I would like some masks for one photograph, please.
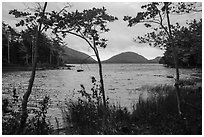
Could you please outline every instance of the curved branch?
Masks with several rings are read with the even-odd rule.
[[[146,23],[144,22],[151,23],[155,23],[160,25],[160,22],[158,22],[154,20],[144,20],[137,23]]]
[[[65,10],[67,10],[65,9],[70,7],[72,6],[68,3],[69,4],[65,6],[56,14],[58,15],[64,11]]]
[[[164,27],[163,22],[164,17],[163,19],[160,12],[159,11],[160,22],[160,26],[164,29],[168,36],[169,38],[170,36],[170,35],[168,31],[168,30]]]
[[[163,19],[160,11],[158,12],[160,19],[160,24],[162,24],[164,17]]]
[[[65,32],[79,37],[85,40],[94,51],[94,48],[88,40],[82,35],[80,35],[76,33],[69,31],[59,31],[61,32]]]
[[[163,24],[160,24],[163,29],[164,29],[167,34],[170,39],[171,37],[171,36],[167,29],[165,28]]]
[[[93,43],[94,47],[93,48],[95,49],[93,49],[96,55],[99,55],[98,51],[96,47],[96,44],[94,38],[93,39]]]
[[[144,22],[151,23],[155,23],[160,25],[165,31],[170,38],[170,35],[168,31],[164,26],[162,23],[163,22],[159,22],[152,20],[145,20],[143,21],[138,22],[141,23],[146,23]]]

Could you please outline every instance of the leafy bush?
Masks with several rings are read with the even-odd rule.
[[[32,135],[36,134],[40,135],[41,134],[50,134],[52,130],[52,128],[50,124],[49,125],[46,119],[46,115],[49,103],[49,99],[50,100],[48,96],[45,96],[42,101],[39,102],[39,107],[37,108],[33,108],[31,111],[30,109],[28,110],[29,116],[25,126],[25,130],[21,133],[25,134],[29,134]],[[2,121],[2,134],[6,135],[19,134],[18,130],[20,125],[21,107],[20,103],[22,102],[18,99],[18,96],[14,96],[10,99],[14,101],[12,102],[10,102],[8,98],[4,99],[3,98],[2,109],[2,114],[3,112]]]

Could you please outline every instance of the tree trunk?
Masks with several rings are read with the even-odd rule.
[[[36,33],[36,38],[35,51],[34,62],[33,64],[31,76],[30,76],[28,88],[26,92],[23,97],[22,106],[21,118],[20,122],[20,126],[18,132],[18,134],[23,134],[24,132],[26,122],[28,115],[27,111],[27,107],[28,99],[32,91],[32,89],[35,77],[37,63],[38,61],[38,51],[39,37],[41,32],[42,22],[40,22],[39,25],[39,27]],[[43,12],[41,19],[43,19],[45,11],[47,4],[47,2],[45,2]]]
[[[94,52],[95,52],[97,59],[99,67],[99,73],[101,86],[101,90],[103,98],[103,104],[106,109],[106,100],[105,93],[104,84],[102,70],[102,66],[101,62],[97,48],[95,48]]]
[[[60,64],[60,56],[57,56],[57,65],[59,68]]]
[[[32,39],[32,42],[31,47],[32,45],[31,50],[31,62],[33,66],[34,60],[34,45],[35,45]]]
[[[7,42],[8,46],[8,64],[10,64],[10,49],[9,38],[9,34],[8,37],[8,44]]]
[[[101,90],[103,98],[103,106],[104,108],[103,113],[104,111],[102,118],[103,119],[102,122],[102,127],[105,127],[106,126],[107,112],[106,107],[107,109],[106,100],[104,86],[103,78],[102,67],[101,61],[99,55],[99,53],[96,47],[94,45],[95,50],[94,48],[95,55],[96,55],[99,67],[99,73],[101,86]]]
[[[178,112],[180,116],[182,114],[181,109],[181,98],[180,94],[179,79],[179,73],[178,58],[176,46],[173,41],[172,38],[172,34],[171,30],[170,26],[171,28],[169,16],[168,6],[168,2],[165,2],[165,5],[167,17],[168,29],[169,27],[170,41],[171,47],[173,52],[174,62],[176,70],[176,77],[175,84],[176,90],[177,102]]]
[[[52,62],[52,56],[50,51],[50,53],[49,60],[51,66]]]
[[[28,60],[28,56],[29,56],[27,52],[26,54],[26,65],[30,64],[29,63]]]

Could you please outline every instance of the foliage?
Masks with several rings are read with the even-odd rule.
[[[3,66],[6,65],[7,61],[7,52],[8,54],[7,47],[8,36],[6,33],[6,29],[10,27],[11,36],[9,44],[10,44],[10,54],[11,62],[12,64],[27,65],[31,65],[33,62],[33,58],[34,54],[33,52],[36,42],[35,43],[36,35],[36,28],[32,29],[27,29],[20,32],[18,32],[13,28],[7,24],[6,25],[3,21],[2,25],[5,26],[2,30],[3,31],[2,36],[3,36],[2,43],[2,48],[3,52],[2,56],[3,60]],[[62,63],[60,55],[63,51],[62,47],[63,43],[62,42],[58,40],[53,38],[49,38],[44,32],[40,36],[40,41],[41,41],[39,45],[40,46],[39,55],[39,60],[40,64],[44,64],[46,63],[52,65],[57,65]]]
[[[38,6],[33,9],[29,8],[30,11],[20,11],[16,9],[10,10],[9,13],[10,14],[19,19],[19,23],[16,23],[16,27],[27,27],[23,31],[19,33],[21,41],[19,41],[19,45],[14,44],[13,47],[17,47],[19,48],[15,51],[19,57],[18,62],[12,61],[12,63],[15,63],[23,65],[28,65],[34,63],[34,51],[37,44],[40,48],[39,53],[38,51],[39,61],[41,64],[48,63],[51,65],[58,65],[62,63],[63,62],[58,62],[61,60],[61,56],[62,48],[59,47],[63,44],[62,43],[59,39],[55,38],[51,38],[46,35],[43,31],[47,31],[48,29],[48,25],[44,25],[47,23],[47,14],[42,15],[43,13],[42,11],[43,7],[38,3],[37,2]],[[42,24],[42,29],[40,30],[39,43],[36,43],[37,38],[36,37],[36,36],[38,29],[39,24]],[[9,25],[7,27],[11,28]],[[43,15],[43,20],[42,18]]]
[[[19,44],[20,40],[19,42],[20,37],[20,33],[18,32],[13,28],[4,22],[2,22],[2,63],[4,64],[8,62],[8,41],[10,46],[9,49],[10,47],[10,60],[15,63],[19,63],[20,58],[19,54],[18,50],[19,52],[20,42]]]
[[[173,36],[174,42],[177,44],[178,48],[178,55],[179,65],[183,67],[201,67],[202,65],[202,20],[198,21],[194,20],[189,23],[187,23],[188,25],[188,27],[181,27],[177,24],[178,25],[174,27]],[[172,58],[172,50],[168,47],[167,46],[163,59],[163,63],[169,65],[167,66],[171,66],[173,65]]]
[[[102,8],[95,8],[87,10],[80,12],[77,10],[74,12],[68,12],[65,7],[59,12],[54,11],[50,12],[46,12],[43,20],[40,19],[42,12],[38,11],[38,10],[33,13],[25,11],[26,12],[15,10],[17,9],[11,10],[10,10],[9,14],[13,15],[17,18],[21,18],[24,17],[15,25],[18,26],[26,26],[28,29],[28,31],[32,30],[41,22],[43,25],[42,31],[48,29],[52,29],[54,34],[56,34],[59,39],[59,33],[61,33],[63,37],[65,37],[67,33],[72,33],[72,34],[80,36],[82,38],[84,38],[93,42],[94,40],[94,45],[106,48],[106,41],[108,41],[104,38],[100,38],[100,34],[104,32],[108,32],[109,30],[106,25],[108,22],[112,22],[116,20],[117,20],[117,18],[106,13],[106,9],[104,7]]]
[[[23,133],[24,134],[35,135],[50,134],[52,131],[53,130],[51,125],[47,122],[47,115],[46,117],[48,106],[49,106],[50,98],[47,96],[46,96],[37,104],[40,107],[32,109],[29,113],[30,116],[26,123],[25,129]],[[20,112],[21,108],[20,105],[21,101],[19,97],[18,99],[18,96],[12,96],[12,99],[5,98],[3,99],[2,108],[2,123],[3,127],[2,128],[2,134],[5,135],[11,135],[18,134],[18,131],[17,131],[20,125]],[[12,102],[9,101],[13,100],[12,101]]]
[[[103,95],[100,88],[100,83],[98,83],[94,76],[91,77],[92,81],[93,87],[91,88],[92,94],[87,93],[84,86],[83,85],[79,85],[81,86],[81,90],[78,91],[81,95],[83,97],[86,99],[87,99],[88,102],[93,102],[95,104],[102,105],[102,97]]]
[[[35,134],[44,135],[42,134],[46,135],[51,133],[52,129],[51,124],[50,126],[48,122],[46,122],[46,116],[49,103],[49,99],[50,100],[48,96],[45,96],[43,100],[38,104],[40,104],[39,108],[40,109],[34,112],[36,115],[30,119],[28,121],[26,134],[33,134],[31,135]]]
[[[196,9],[199,9],[197,4],[195,3],[189,3],[181,2],[177,3],[165,2],[154,2],[141,6],[141,8],[145,11],[141,12],[138,12],[136,17],[124,16],[124,21],[128,21],[128,26],[131,27],[139,23],[143,23],[144,24],[146,28],[151,28],[153,31],[149,33],[146,33],[144,37],[142,36],[138,36],[139,42],[144,43],[150,43],[150,45],[157,46],[161,48],[165,47],[168,45],[170,33],[168,30],[168,26],[166,25],[165,27],[165,17],[166,15],[165,10],[165,6],[168,5],[168,12],[173,14],[176,13],[180,14],[192,12],[197,11]],[[175,28],[174,26],[170,26],[172,27],[171,29]],[[155,24],[157,25],[152,25]]]
[[[9,13],[10,14],[14,16],[16,18],[20,18],[20,20],[16,25],[16,27],[22,26],[26,26],[29,30],[34,30],[32,29],[37,28],[38,24],[39,23],[43,21],[41,18],[42,16],[42,10],[39,9],[43,7],[39,6],[38,8],[40,8],[34,12],[34,13],[26,11],[20,11],[16,9],[10,10]]]
[[[104,7],[102,8],[94,8],[82,11],[83,12],[80,12],[77,10],[74,12],[63,11],[62,14],[58,14],[58,13],[54,11],[51,13],[49,13],[50,17],[49,18],[52,25],[53,31],[55,35],[57,31],[58,32],[61,33],[63,37],[70,33],[78,36],[89,41],[94,41],[96,46],[104,47],[105,49],[106,45],[105,43],[107,40],[103,38],[100,38],[100,34],[104,32],[108,32],[109,30],[106,25],[108,22],[112,22],[116,20],[117,20],[117,18],[106,13],[106,9]],[[89,45],[92,47],[94,46]]]

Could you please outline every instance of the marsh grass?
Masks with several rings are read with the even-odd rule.
[[[201,89],[198,87],[190,86],[192,87],[186,86],[185,88],[185,86],[181,88],[182,106],[182,110],[183,114],[181,118],[177,113],[177,106],[175,91],[174,87],[166,85],[163,86],[159,85],[161,86],[150,87],[146,87],[150,94],[154,94],[154,96],[149,99],[144,100],[140,98],[140,100],[137,105],[137,108],[134,113],[141,122],[145,121],[149,124],[152,125],[159,135],[160,134],[202,134],[202,96]]]
[[[154,87],[150,86],[145,86],[140,89],[147,93],[145,96],[141,95],[138,102],[132,106],[132,111],[130,111],[126,108],[119,105],[109,104],[107,108],[106,114],[105,126],[102,126],[102,117],[104,113],[103,105],[98,105],[98,103],[92,101],[87,99],[79,99],[76,101],[68,101],[65,107],[62,112],[64,117],[64,122],[67,123],[66,134],[81,134],[79,135],[87,134],[85,135],[94,134],[113,134],[117,135],[128,134],[163,134],[167,135],[176,134],[202,134],[202,96],[199,88],[194,86],[190,87],[181,87],[182,105],[182,110],[183,114],[181,118],[177,112],[177,105],[175,91],[174,87],[169,85],[159,85]]]

